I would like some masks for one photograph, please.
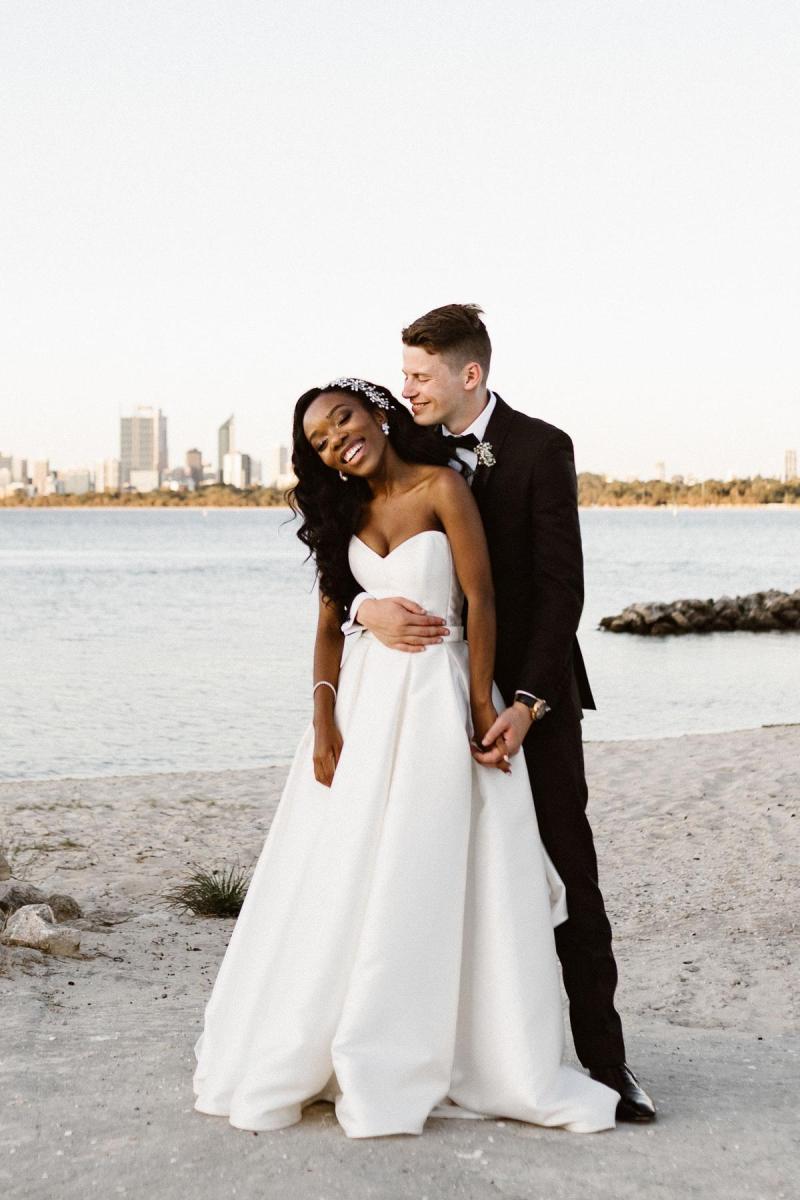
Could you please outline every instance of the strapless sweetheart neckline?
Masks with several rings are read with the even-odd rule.
[[[408,537],[384,555],[380,554],[365,542],[362,538],[357,535],[353,535],[354,540],[358,542],[377,558],[382,560],[386,560],[402,548],[417,539],[428,534],[432,534],[447,538],[446,532],[439,530],[423,530]]]

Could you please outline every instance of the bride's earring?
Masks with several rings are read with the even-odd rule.
[[[340,470],[338,473],[340,478],[343,482],[347,482],[348,480],[348,476]]]
[[[384,420],[381,424],[381,429],[384,435],[388,436],[390,429],[388,421]]]

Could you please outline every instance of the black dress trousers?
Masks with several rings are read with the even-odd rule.
[[[555,929],[555,938],[569,1004],[570,1021],[576,1052],[582,1064],[588,1068],[620,1064],[626,1060],[621,1021],[614,1005],[617,971],[612,949],[612,935],[598,881],[598,868],[592,833],[586,814],[588,794],[584,768],[580,711],[567,704],[534,723],[523,744],[542,841],[565,885],[569,919]]]

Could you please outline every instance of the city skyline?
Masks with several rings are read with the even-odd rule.
[[[149,420],[157,413],[159,432],[150,436],[147,443],[151,457],[156,442],[161,455],[159,470],[164,473],[188,466],[188,455],[201,455],[200,466],[213,470],[218,482],[222,482],[226,456],[233,452],[248,461],[230,465],[228,483],[233,472],[239,480],[244,477],[242,472],[249,473],[251,459],[261,473],[262,460],[265,468],[264,478],[286,476],[291,469],[291,446],[281,440],[264,445],[261,460],[238,449],[237,418],[235,412],[217,426],[212,441],[216,448],[216,459],[197,447],[196,442],[188,446],[176,461],[170,461],[167,454],[166,413],[149,405],[135,405],[133,415],[118,417],[118,459],[84,455],[54,468],[63,471],[95,470],[103,464],[116,461],[123,487],[129,481],[126,471],[123,441],[143,413]],[[649,467],[645,464],[638,472],[615,473],[599,468],[581,467],[576,451],[577,473],[590,473],[621,480],[667,480],[681,478],[698,481],[702,480],[761,477],[788,480],[797,478],[797,449],[785,446],[782,450],[775,450],[771,467],[746,474],[729,469],[719,473],[688,470],[663,458],[656,459]],[[13,447],[10,452],[0,444],[0,464],[17,460],[31,464],[56,463],[53,455],[18,454]]]
[[[674,452],[668,454],[654,439],[652,458],[635,458],[632,452],[618,450],[606,460],[592,457],[589,447],[582,441],[580,429],[563,422],[574,443],[577,471],[604,474],[616,478],[659,478],[659,465],[666,465],[666,475],[681,474],[704,478],[753,477],[757,475],[783,477],[786,449],[800,444],[800,389],[796,403],[788,406],[788,417],[779,428],[772,429],[768,421],[740,432],[735,422],[727,423],[722,413],[720,434],[715,447],[700,447],[689,438],[682,444],[668,423],[662,426],[657,413],[646,414],[646,421],[661,429]],[[184,403],[175,403],[176,417],[169,402],[108,406],[99,427],[90,421],[81,433],[72,419],[65,427],[68,438],[48,421],[48,436],[41,436],[42,422],[34,417],[30,424],[35,432],[29,439],[34,448],[17,449],[23,439],[13,437],[15,427],[25,434],[25,423],[8,419],[8,406],[0,395],[0,451],[33,461],[47,459],[71,466],[82,466],[108,457],[108,444],[116,444],[124,407],[132,410],[142,407],[169,410],[175,445],[219,447],[220,423],[212,408],[200,423],[193,420]],[[271,406],[236,405],[234,441],[253,446],[290,445],[292,401],[285,406],[287,415],[284,422],[264,421],[257,411]],[[559,425],[559,413],[512,401],[513,406]],[[755,455],[745,448],[757,439],[771,443]],[[720,448],[734,429],[736,446],[724,455]],[[753,412],[770,409],[754,400]],[[197,438],[198,423],[203,425],[204,436]],[[613,469],[614,460],[629,469]],[[211,461],[213,453],[207,448],[203,454]],[[393,391],[399,397],[403,380]],[[218,407],[230,411],[230,402]],[[506,392],[498,386],[498,394]]]
[[[248,470],[251,462],[258,465],[258,474],[266,480],[288,475],[291,470],[291,447],[283,442],[272,443],[265,447],[261,460],[235,449],[236,437],[231,436],[221,460],[219,456],[223,447],[222,430],[229,426],[232,435],[236,416],[232,414],[217,430],[217,458],[207,457],[201,448],[190,446],[174,461],[164,460],[163,474],[185,468],[189,475],[206,470],[222,483],[225,458],[247,459],[246,464],[231,464],[230,471]],[[685,480],[689,482],[761,477],[789,481],[797,480],[798,451],[793,448],[784,448],[776,457],[776,466],[771,470],[742,475],[732,471],[716,474],[685,471],[661,459],[637,474],[618,475],[605,471],[577,471],[623,481],[666,481]],[[8,452],[0,445],[0,469],[12,463],[25,464],[28,478],[32,479],[33,472],[44,467],[56,472],[113,471],[115,463],[123,487],[125,483],[122,458],[91,459],[87,458],[66,464],[57,464],[51,456],[38,457]]]
[[[43,496],[55,492],[78,493],[128,490],[147,492],[166,486],[194,489],[216,483],[223,483],[240,489],[255,486],[286,486],[291,478],[291,454],[284,444],[274,444],[267,447],[264,461],[236,448],[235,414],[231,414],[217,429],[217,460],[206,460],[198,446],[189,447],[181,456],[181,461],[170,463],[168,451],[168,416],[160,409],[138,404],[132,413],[119,418],[118,457],[83,461],[80,466],[58,464],[52,459],[5,453],[0,446],[0,496],[19,487]]]
[[[0,445],[65,463],[108,456],[120,414],[143,402],[168,411],[174,445],[212,447],[224,410],[236,409],[241,445],[255,447],[287,441],[295,398],[338,375],[359,375],[401,391],[400,330],[427,309],[454,300],[481,303],[494,346],[490,384],[513,406],[567,430],[575,444],[578,469],[622,476],[645,473],[664,460],[668,471],[713,475],[777,472],[783,448],[800,444],[800,371],[794,349],[800,311],[800,279],[787,265],[800,259],[800,229],[793,200],[800,192],[800,79],[795,60],[800,11],[791,1],[674,0],[668,5],[508,0],[499,19],[494,5],[421,2],[379,10],[361,0],[325,8],[302,0],[280,13],[251,0],[224,9],[210,0],[173,6],[72,4],[50,7],[45,22],[34,4],[7,0],[0,49],[5,102],[0,117],[9,187],[0,194],[0,249],[5,273],[0,315]]]
[[[655,446],[653,459],[636,464],[628,453],[623,460],[633,469],[616,471],[599,461],[590,461],[586,446],[582,446],[579,429],[567,429],[575,443],[576,471],[601,474],[620,479],[660,478],[662,468],[668,477],[680,475],[711,479],[742,478],[758,476],[784,478],[787,447],[800,444],[800,397],[784,425],[789,437],[782,443],[775,441],[757,457],[738,450],[723,457],[718,451],[704,451],[687,440],[683,454],[679,443],[675,454],[666,457],[663,447]],[[287,412],[283,436],[276,421],[264,423],[251,408],[237,406],[236,415],[229,417],[235,429],[244,428],[244,439],[235,431],[231,442],[270,447],[290,444],[292,402],[286,406]],[[68,454],[27,452],[20,455],[31,461],[46,459],[60,461],[70,467],[91,464],[108,456],[102,447],[107,427],[119,429],[124,407],[116,405],[112,416],[107,413],[102,423],[104,431],[102,441],[95,426],[82,435],[77,433],[73,422],[69,422],[70,444],[78,445],[84,440],[100,448],[99,453]],[[175,442],[190,447],[200,442],[206,446],[219,447],[222,427],[228,422],[220,423],[213,413],[203,421],[207,435],[199,440],[191,431],[197,427],[186,414],[184,404],[177,404],[178,418],[170,418],[171,428],[180,427],[184,434],[175,436]],[[11,446],[12,439],[8,436],[12,423],[4,421],[0,425],[0,452],[7,453],[3,446]],[[544,414],[531,405],[526,408],[518,402],[515,407],[558,424],[558,414]],[[132,410],[144,407],[164,410],[166,401],[159,405],[135,403],[127,407]],[[261,437],[257,431],[264,424],[269,430],[278,428],[278,435]],[[218,462],[209,451],[204,451],[206,460]],[[772,432],[767,426],[766,434],[771,440]],[[763,441],[766,432],[762,426],[760,432]],[[223,402],[219,407],[223,410],[230,407]],[[37,432],[42,423],[34,421]],[[753,465],[747,470],[746,463],[751,460]],[[42,446],[41,435],[35,445]],[[401,385],[394,392],[399,397]],[[722,429],[730,433],[728,425]],[[0,410],[0,419],[6,415]]]

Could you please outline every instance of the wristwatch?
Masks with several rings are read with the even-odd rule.
[[[527,707],[532,722],[541,719],[547,712],[551,711],[550,707],[545,700],[525,691],[519,690],[514,693],[513,699],[515,703],[521,703]]]

